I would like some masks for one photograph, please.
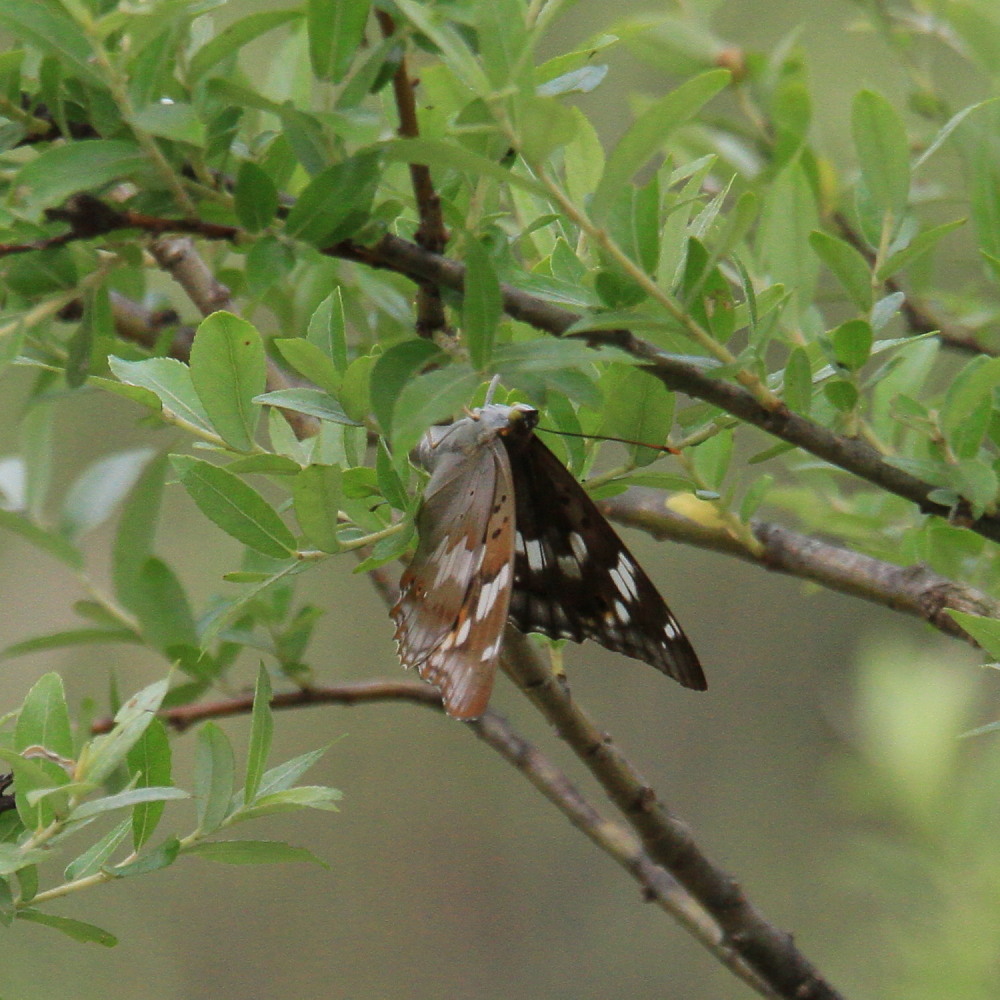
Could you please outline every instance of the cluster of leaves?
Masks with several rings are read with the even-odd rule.
[[[600,483],[608,492],[639,484],[697,492],[738,535],[764,504],[870,553],[933,568],[988,589],[1000,583],[1000,565],[983,539],[940,519],[919,517],[910,503],[742,427],[734,416],[698,399],[681,404],[622,350],[552,337],[504,314],[504,285],[568,311],[564,333],[629,329],[668,356],[684,356],[718,379],[736,381],[759,400],[871,445],[888,462],[934,485],[936,500],[972,516],[995,511],[1000,470],[999,359],[983,356],[956,363],[934,337],[913,335],[912,301],[950,308],[955,321],[983,327],[994,317],[999,264],[994,104],[956,108],[915,88],[912,117],[872,90],[858,92],[851,107],[852,164],[837,163],[813,142],[810,87],[802,54],[791,42],[763,55],[741,53],[714,36],[699,17],[628,20],[572,51],[535,59],[567,3],[380,2],[396,29],[378,41],[369,0],[312,0],[300,7],[242,15],[218,30],[219,2],[179,0],[126,8],[113,0],[4,0],[0,23],[19,43],[0,55],[1,232],[4,254],[0,363],[35,378],[22,429],[23,455],[0,463],[1,524],[60,560],[87,583],[83,627],[20,642],[8,655],[87,642],[139,642],[178,666],[182,681],[160,692],[163,707],[184,705],[218,685],[248,647],[265,654],[292,684],[309,680],[306,652],[317,609],[295,606],[294,576],[325,556],[372,546],[361,569],[392,561],[412,543],[413,481],[408,454],[428,426],[471,403],[490,374],[543,409],[547,426],[680,445],[683,454],[669,472],[648,467],[659,453],[636,446]],[[67,233],[62,202],[84,190],[129,208],[131,221],[181,219],[242,317],[216,312],[201,323],[186,362],[169,356],[174,330],[139,338],[117,316],[122,302],[143,303],[163,288],[131,230]],[[64,392],[123,395],[200,446],[203,457],[144,449],[109,454],[84,471],[63,499],[57,523],[49,520],[50,409]],[[360,246],[377,249],[382,236],[413,237],[426,206],[413,203],[408,164],[429,165],[451,241],[447,253],[465,264],[463,292],[442,292],[461,337],[428,341],[414,335],[409,278],[342,262]],[[218,598],[196,612],[176,571],[154,552],[155,511],[169,470],[210,520],[246,548]],[[55,758],[17,763],[21,851],[73,828],[88,794],[128,758],[127,747],[99,777],[81,769],[65,725],[59,737],[15,738],[8,760],[34,745],[75,763],[73,778],[55,784]],[[633,122],[608,152],[574,98],[604,83],[603,52],[620,45],[674,75],[672,90],[639,105]],[[928,44],[953,43],[991,75],[1000,28],[989,14],[949,4]],[[965,236],[966,213],[983,271],[962,299],[938,288],[936,251]],[[86,579],[79,541],[121,504],[109,596]],[[420,137],[395,138],[391,80],[404,56],[419,61]],[[310,384],[266,392],[267,364],[279,363]],[[944,182],[929,171],[946,154],[960,157],[967,181]],[[72,867],[72,881],[109,871],[108,853]],[[579,473],[594,456],[577,443],[555,445]],[[244,808],[227,793],[211,799],[213,820]],[[887,46],[927,28],[915,17],[887,34]],[[316,420],[315,434],[296,433],[289,414]],[[210,758],[222,737],[211,727],[202,741]],[[25,876],[12,900],[38,899]],[[68,305],[83,304],[78,324],[64,319]],[[150,810],[157,804],[140,796],[122,804]]]
[[[50,913],[38,907],[50,900],[109,881],[157,871],[174,863],[181,855],[193,855],[231,865],[301,861],[321,862],[305,849],[277,841],[210,838],[243,821],[303,808],[335,809],[339,793],[323,786],[296,786],[298,779],[321,755],[317,750],[265,770],[273,731],[270,678],[262,666],[257,681],[243,788],[234,789],[235,763],[232,746],[222,730],[211,721],[199,729],[192,794],[175,784],[172,773],[171,749],[165,725],[156,715],[167,693],[168,680],[157,681],[118,706],[108,732],[95,736],[83,725],[74,732],[60,676],[47,673],[31,689],[13,724],[0,731],[0,759],[13,770],[17,808],[0,814],[0,921],[8,925],[16,918],[50,926],[78,940],[114,946],[115,936],[87,922]],[[181,837],[172,832],[155,846],[150,844],[168,801],[193,798],[196,808],[195,828]],[[127,815],[80,851],[78,832],[124,810]],[[62,882],[43,888],[39,869],[70,851]]]

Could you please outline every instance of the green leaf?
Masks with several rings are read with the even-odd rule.
[[[51,633],[23,640],[9,645],[0,652],[0,658],[6,659],[37,652],[83,645],[126,642],[135,643],[141,641],[136,632],[126,628],[79,628]]]
[[[873,341],[873,332],[871,326],[864,320],[857,319],[847,321],[831,331],[830,337],[837,362],[849,371],[854,372],[861,368],[870,357]]]
[[[896,230],[908,204],[910,181],[909,145],[906,131],[893,106],[884,96],[869,90],[863,90],[856,95],[852,109],[852,134],[858,154],[862,175],[870,198],[881,213],[890,215]]]
[[[346,326],[341,292],[339,287],[322,301],[310,318],[307,331],[307,341],[316,346],[333,361],[336,371],[342,376],[347,369],[348,363],[346,337]]]
[[[150,787],[133,788],[119,793],[83,803],[70,813],[70,818],[75,821],[85,819],[106,812],[146,803],[190,798],[186,791],[173,787]]]
[[[59,916],[31,908],[21,908],[17,913],[17,919],[24,920],[44,925],[60,931],[75,940],[85,943],[96,943],[106,947],[113,947],[118,943],[118,939],[111,933],[95,925],[75,919]]]
[[[339,466],[311,465],[297,473],[292,482],[292,493],[296,518],[309,543],[326,552],[336,552],[341,547],[337,537],[338,517],[341,502],[342,482],[342,471]]]
[[[879,281],[885,281],[916,260],[931,250],[943,236],[965,224],[966,219],[960,219],[923,231],[918,235],[904,248],[891,255],[877,271],[876,276]]]
[[[172,767],[170,742],[164,723],[158,718],[154,718],[141,737],[127,753],[128,768],[138,788],[170,785]],[[163,801],[136,804],[128,823],[131,828],[134,848],[138,852],[153,834],[160,820],[164,807]]]
[[[209,71],[250,42],[261,35],[291,21],[302,17],[302,11],[294,9],[265,11],[247,16],[232,23],[195,52],[188,65],[186,75],[187,80],[192,86],[200,81]]]
[[[433,342],[422,338],[413,338],[394,344],[375,360],[370,379],[370,407],[384,435],[391,436],[395,411],[401,393],[408,382],[434,359],[441,357],[442,352]]]
[[[856,406],[859,394],[857,388],[850,382],[843,380],[827,381],[823,386],[823,392],[833,405],[842,412],[848,412]]]
[[[214,428],[194,388],[188,367],[175,359],[161,357],[132,362],[111,356],[109,360],[110,369],[120,381],[152,391],[160,400],[164,408],[201,431],[214,434]]]
[[[198,639],[193,615],[182,584],[168,565],[158,557],[149,557],[141,568],[132,593],[131,608],[139,620],[145,640],[149,645],[166,653],[178,646],[198,646]]]
[[[768,271],[769,280],[797,292],[799,308],[803,309],[811,302],[819,268],[815,255],[809,250],[809,236],[819,223],[814,194],[807,176],[800,162],[796,159],[780,172],[766,192],[757,237],[758,251]]]
[[[143,470],[155,453],[151,448],[139,448],[106,456],[92,463],[78,476],[66,494],[61,513],[60,526],[66,536],[74,540],[103,523],[127,494],[133,489]]]
[[[731,461],[733,446],[733,431],[726,429],[693,448],[694,464],[701,479],[709,489],[720,490]]]
[[[270,705],[272,691],[269,674],[262,662],[259,667],[252,713],[250,738],[247,759],[244,801],[251,804],[256,798],[272,743],[273,725],[273,715]]]
[[[321,749],[308,752],[274,767],[266,772],[262,777],[258,791],[259,797],[280,792],[293,786],[296,781],[323,756],[325,750]]]
[[[833,273],[858,309],[866,313],[871,309],[873,300],[872,275],[868,264],[863,255],[850,244],[843,240],[817,230],[809,234],[809,242],[815,252]]]
[[[498,276],[488,253],[478,241],[470,240],[465,247],[465,259],[466,267],[462,305],[462,332],[473,367],[481,371],[485,369],[491,358],[497,325],[503,314],[503,304]]]
[[[380,174],[381,152],[366,150],[327,168],[314,177],[298,197],[287,218],[286,229],[288,235],[313,245],[321,249],[354,234],[368,219]]]
[[[601,382],[605,397],[604,420],[599,433],[625,438],[639,443],[660,444],[665,442],[672,426],[674,397],[663,384],[649,374],[633,367],[614,367]],[[630,455],[637,466],[647,466],[662,454],[657,449],[629,446]]]
[[[134,115],[133,124],[143,131],[155,136],[201,148],[206,145],[206,131],[204,123],[199,119],[196,107],[180,101],[165,103],[157,101],[141,109]]]
[[[44,52],[53,54],[78,76],[92,86],[103,87],[104,81],[96,65],[92,48],[85,32],[59,4],[39,2],[39,0],[5,0],[0,6],[0,25],[5,25],[13,36],[31,41]]]
[[[171,834],[163,843],[150,853],[131,862],[113,867],[110,871],[117,877],[121,878],[147,874],[167,867],[175,861],[180,851],[180,844],[177,838]]]
[[[329,866],[306,849],[275,841],[239,840],[211,841],[197,844],[186,852],[216,862],[230,864],[255,864],[297,862],[308,862],[327,867]]]
[[[614,200],[633,176],[663,145],[671,132],[692,117],[730,82],[730,73],[725,70],[712,70],[688,81],[655,102],[641,114],[625,133],[609,157],[590,206],[591,217],[599,224],[603,223]]]
[[[804,348],[800,346],[794,348],[790,354],[784,373],[783,399],[786,405],[793,411],[806,415],[810,412],[812,401],[812,380],[811,367],[808,355]]]
[[[371,0],[307,0],[307,21],[310,58],[314,74],[321,79],[340,84],[361,48]]]
[[[77,140],[62,146],[52,146],[20,169],[13,182],[22,198],[36,214],[46,207],[58,205],[71,195],[83,191],[99,189],[108,184],[132,176],[146,166],[146,158],[136,144],[131,141],[96,139],[92,140]]]
[[[330,811],[338,811],[337,803],[343,797],[338,790],[322,786],[297,786],[297,787],[258,797],[252,804],[241,809],[236,818],[242,821],[308,808]]]
[[[41,746],[63,758],[71,758],[75,752],[62,678],[54,672],[42,676],[29,691],[18,716],[14,737],[14,746],[20,753],[30,746]]]
[[[227,816],[233,791],[235,765],[232,748],[224,732],[214,723],[208,722],[199,731],[196,750],[194,787],[197,804],[198,828],[201,833],[207,834],[216,831]]]
[[[99,784],[123,761],[130,750],[141,737],[154,718],[166,693],[168,680],[160,680],[143,689],[123,704],[115,716],[115,724],[110,733],[94,738],[81,753],[78,767],[79,779]]]
[[[428,5],[409,0],[399,0],[394,5],[418,31],[432,41],[441,52],[446,64],[476,96],[485,96],[493,90],[482,68],[480,57],[470,49],[463,34],[448,20],[447,12],[437,9],[437,5]]]
[[[171,460],[181,482],[203,514],[226,532],[252,549],[272,558],[285,559],[296,549],[295,538],[277,513],[257,491],[232,474],[207,462],[187,456],[174,455]]]
[[[540,182],[515,172],[452,141],[422,138],[418,139],[393,139],[383,144],[381,148],[386,161],[417,163],[447,171],[457,170],[466,171],[475,175],[489,178],[543,197],[548,196],[548,191]]]
[[[287,363],[306,378],[313,382],[328,394],[335,395],[340,389],[341,377],[331,357],[315,344],[301,337],[277,338],[272,341]]]
[[[362,426],[362,424],[348,417],[337,400],[321,390],[306,388],[292,388],[272,391],[255,396],[253,402],[311,415],[318,419],[351,426]]]
[[[1000,660],[1000,620],[971,614],[951,609],[946,609],[947,613],[995,660]]]
[[[195,335],[190,354],[190,371],[193,386],[212,424],[221,437],[236,450],[246,452],[252,450],[259,411],[253,404],[253,398],[264,390],[266,375],[266,359],[261,337],[253,325],[227,312],[220,311],[212,314],[202,321]]]
[[[126,818],[99,840],[67,865],[64,871],[64,876],[67,881],[72,881],[95,874],[104,866],[110,856],[127,836],[131,823],[130,819]]]
[[[244,161],[239,167],[234,195],[234,202],[236,213],[241,225],[250,232],[255,233],[267,227],[274,220],[278,207],[278,193],[274,183],[269,174],[252,161]]]
[[[0,509],[0,529],[5,529],[17,535],[75,569],[80,569],[83,565],[82,555],[72,543],[61,535],[49,532],[33,523],[26,516],[10,511]]]
[[[404,386],[398,398],[393,418],[392,454],[405,454],[413,448],[431,425],[451,415],[469,400],[482,381],[481,376],[460,363],[415,377]]]
[[[153,542],[159,516],[167,464],[167,454],[159,453],[147,464],[123,505],[113,545],[112,558],[112,572],[116,597],[123,605],[131,610],[132,591],[137,584],[140,571],[152,552]]]

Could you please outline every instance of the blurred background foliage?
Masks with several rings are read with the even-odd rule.
[[[683,693],[642,667],[588,647],[567,657],[573,691],[619,741],[706,848],[847,996],[974,1000],[997,996],[1000,858],[995,817],[1000,758],[996,736],[958,737],[998,717],[995,673],[979,671],[975,652],[891,612],[710,554],[635,537],[633,546],[693,638],[710,677],[708,697]],[[217,867],[193,857],[145,879],[125,880],[62,902],[57,912],[108,926],[121,940],[113,951],[78,945],[27,923],[4,930],[4,1000],[57,995],[215,998],[275,995],[365,997],[653,997],[667,992],[695,1000],[748,995],[746,990],[638,896],[621,874],[458,725],[408,705],[284,712],[275,719],[275,759],[291,758],[320,741],[332,745],[311,778],[343,791],[342,810],[267,819],[263,835],[307,846],[331,866]],[[688,76],[717,64],[785,75],[775,144],[797,148],[806,125],[826,209],[855,181],[858,164],[851,112],[859,89],[869,87],[929,137],[956,111],[995,95],[1000,27],[993,3],[698,2],[631,5],[627,13],[583,0],[567,9],[545,40],[545,58],[566,52],[606,31],[625,39],[600,54],[609,69],[595,90],[573,97],[609,149],[636,114]],[[995,332],[996,302],[990,207],[997,196],[996,110],[987,107],[917,175],[911,195],[924,228],[971,217],[905,273],[908,287],[972,330]],[[879,496],[836,510],[845,477],[792,460],[797,477],[772,490],[767,509],[884,558],[921,562],[990,591],[998,568],[982,539],[933,519],[918,523],[904,503]],[[6,378],[2,404],[5,455],[51,433],[53,494],[61,496],[82,470],[107,451],[161,443],[128,401],[95,394],[54,398],[52,430],[21,420],[34,377],[17,370]],[[344,559],[328,560],[301,578],[297,600],[325,609],[310,646],[310,664],[335,680],[390,675],[397,669],[385,607]],[[4,663],[4,711],[17,707],[40,674],[57,670],[73,707],[89,698],[104,709],[110,674],[127,694],[162,676],[162,658],[140,647],[113,646],[38,653]],[[409,283],[313,260],[308,275],[257,320],[267,332],[299,330],[335,278],[353,283],[347,319],[372,335],[412,327]],[[70,610],[82,587],[15,535],[5,535],[0,553],[5,599],[0,646],[78,623]],[[156,546],[182,576],[193,606],[202,607],[216,593],[220,568],[239,566],[241,547],[207,523],[177,486],[166,491]],[[828,269],[795,248],[769,263],[801,286],[799,323],[808,334],[855,316],[858,311]],[[746,109],[725,94],[718,124],[705,115],[682,139],[690,158],[712,151],[745,178],[776,165],[753,157],[756,137],[727,142],[723,123]],[[292,43],[259,40],[243,54],[242,73],[294,94],[310,71]],[[220,251],[218,277],[257,304],[286,265],[274,245],[243,271]],[[908,350],[912,368],[927,368],[929,397],[942,394],[969,361],[929,345]],[[547,744],[547,728],[502,679],[495,703],[525,735]],[[101,525],[85,541],[90,575],[101,581],[112,571],[113,526]],[[173,748],[178,784],[191,785],[195,741],[182,735]],[[232,1],[210,13],[214,28],[274,4]],[[382,125],[375,115],[352,122],[354,144],[377,139]],[[4,278],[15,294],[40,278],[13,265]],[[225,723],[238,752],[248,744],[249,721]],[[945,405],[947,432],[956,433],[970,415]],[[589,792],[591,786],[572,758],[552,751]],[[177,298],[162,276],[144,294]],[[772,219],[792,192],[778,190],[770,206]],[[428,67],[423,94],[442,84]]]

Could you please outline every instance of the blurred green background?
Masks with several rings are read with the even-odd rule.
[[[999,715],[994,677],[979,678],[975,653],[890,612],[715,556],[631,534],[627,539],[696,643],[710,681],[707,696],[684,691],[645,666],[588,646],[566,649],[572,691],[616,739],[716,862],[737,876],[751,897],[849,997],[974,997],[996,995],[995,941],[1000,854],[986,838],[997,830],[992,797],[1000,765],[993,738],[956,742],[956,734]],[[284,759],[327,739],[332,747],[312,778],[344,791],[342,811],[263,820],[253,835],[288,839],[326,858],[331,868],[295,865],[239,869],[189,859],[150,878],[113,884],[54,910],[94,921],[121,937],[117,949],[72,944],[43,928],[21,923],[3,933],[3,1000],[62,996],[200,1000],[273,996],[498,1000],[509,997],[723,1000],[751,995],[656,908],[643,904],[633,883],[460,724],[407,705],[316,709],[278,715],[274,759]],[[859,6],[834,0],[744,0],[720,5],[713,23],[719,35],[749,49],[764,49],[794,31],[810,65],[817,137],[831,157],[849,149],[849,100],[863,84],[899,98],[901,81],[875,36],[849,31]],[[311,651],[326,680],[397,676],[391,625],[379,599],[345,560],[331,560],[304,577],[300,598],[329,609]],[[80,595],[58,570],[11,536],[0,539],[0,646],[73,622],[69,606]],[[3,665],[5,711],[48,669],[63,672],[71,701],[104,695],[112,668],[127,692],[158,676],[162,665],[119,648],[29,656]],[[68,400],[57,412],[60,474],[67,480],[104,449],[164,438],[136,425],[136,409],[103,397]],[[176,488],[170,490],[158,542],[199,600],[212,594],[220,568],[235,565],[237,551]],[[625,126],[631,94],[656,94],[671,84],[622,51],[613,55],[607,83],[581,102],[610,140]],[[594,794],[594,786],[505,679],[499,680],[494,705]],[[584,0],[563,17],[566,49],[626,11]],[[2,402],[3,454],[13,450],[22,387],[8,383]],[[177,740],[175,770],[190,775],[192,739]],[[97,575],[111,536],[106,528],[90,540]],[[226,722],[236,746],[245,745],[246,721]]]

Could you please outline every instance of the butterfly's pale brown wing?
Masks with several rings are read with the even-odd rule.
[[[582,642],[587,637],[612,650],[649,663],[687,687],[703,691],[707,686],[697,655],[660,594],[581,485],[544,444],[535,436],[508,440],[516,503],[515,574],[509,616],[519,630]]]
[[[400,598],[392,610],[402,665],[418,669],[421,677],[439,688],[448,715],[462,719],[477,719],[485,710],[492,690],[513,581],[514,495],[508,455],[495,437],[468,455],[456,456],[423,501],[417,516],[418,548],[400,583]]]

